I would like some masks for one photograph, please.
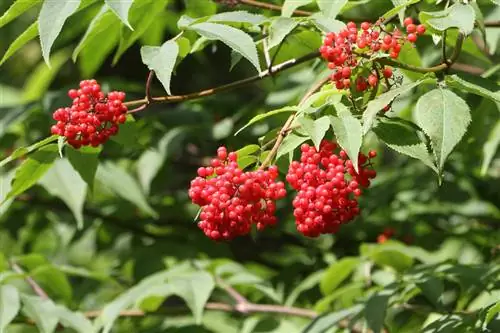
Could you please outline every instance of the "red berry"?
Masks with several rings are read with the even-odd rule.
[[[345,78],[349,78],[351,75],[351,68],[349,67],[344,67],[342,70],[342,77]]]
[[[416,30],[417,34],[421,35],[425,33],[426,29],[424,25],[421,24],[417,26]]]
[[[415,24],[410,24],[406,27],[406,31],[409,33],[415,33],[417,30],[417,28]]]
[[[408,34],[407,38],[409,42],[414,43],[415,43],[417,39],[417,35],[413,33],[409,33],[411,34]]]
[[[368,82],[370,86],[375,87],[377,85],[378,81],[378,80],[377,76],[372,74],[368,78]]]
[[[362,22],[361,25],[361,29],[366,31],[367,30],[369,29],[371,25],[369,24],[371,23],[366,22]]]
[[[405,27],[406,27],[411,24],[413,24],[413,21],[411,17],[408,17],[404,19],[403,23]]]
[[[392,77],[393,73],[392,69],[389,67],[385,67],[383,71],[383,73],[384,77],[388,78]]]
[[[368,156],[370,158],[375,158],[377,156],[377,152],[373,150],[371,151],[369,151]]]

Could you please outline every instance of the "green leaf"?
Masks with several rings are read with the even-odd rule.
[[[61,67],[70,59],[70,50],[64,49],[55,53],[50,58],[51,64],[50,68],[46,63],[42,62],[33,70],[24,87],[23,99],[27,102],[35,101],[41,98],[47,91],[50,85],[58,73]]]
[[[395,15],[399,14],[400,19],[404,16],[405,8],[409,6],[416,3],[420,2],[422,0],[392,0],[392,3],[396,6],[390,10],[383,15],[382,17],[386,19],[390,18]]]
[[[137,144],[137,125],[134,118],[129,114],[125,123],[120,125],[117,135],[111,137],[112,141],[116,142],[125,147],[129,147]]]
[[[359,120],[352,115],[346,106],[342,104],[336,104],[337,113],[337,117],[330,115],[330,119],[333,130],[338,143],[344,151],[345,150],[350,159],[353,163],[354,168],[358,173],[358,157],[362,142],[363,137],[362,126]]]
[[[250,144],[252,145],[248,145],[236,151],[238,158],[250,155],[260,150],[260,148],[259,146],[255,144]]]
[[[220,24],[212,23],[201,23],[190,26],[189,29],[193,30],[202,36],[210,40],[219,40],[240,54],[252,63],[255,68],[260,71],[259,59],[256,47],[251,36],[244,32],[233,27]]]
[[[91,190],[93,189],[95,176],[99,160],[98,159],[100,153],[102,149],[101,147],[95,147],[86,146],[76,149],[68,145],[65,151],[67,158],[73,167],[87,184]]]
[[[224,12],[213,15],[208,18],[208,22],[228,22],[247,23],[255,25],[261,24],[267,21],[267,19],[264,15],[250,13],[246,11],[232,11],[228,12]]]
[[[304,117],[299,118],[298,121],[301,125],[301,126],[310,137],[314,144],[317,150],[319,151],[319,147],[326,133],[330,127],[330,120],[327,115],[315,120]]]
[[[484,322],[484,326],[483,327],[487,326],[500,312],[500,301],[488,309]]]
[[[444,285],[442,281],[438,278],[433,276],[427,276],[423,280],[416,283],[417,287],[421,290],[424,296],[436,307],[440,307],[442,298],[444,291]]]
[[[384,243],[383,245],[375,246],[368,255],[377,265],[384,267],[391,267],[400,272],[404,271],[410,268],[413,264],[413,258],[408,255],[409,254],[404,253],[403,249],[391,246],[391,243]]]
[[[11,183],[14,177],[15,173],[15,169],[13,169],[6,173],[0,173],[0,217],[8,210],[13,200],[14,199],[5,199],[7,194],[10,192],[11,188]]]
[[[57,296],[62,298],[66,302],[71,302],[73,294],[72,287],[68,278],[64,273],[55,266],[51,264],[46,264],[37,267],[29,272],[29,273],[33,278],[36,281],[47,291],[49,295],[53,294]]]
[[[11,285],[0,285],[0,333],[6,332],[6,327],[14,320],[18,313],[20,309],[20,297],[17,288]]]
[[[90,320],[86,318],[84,314],[79,312],[73,312],[65,307],[61,305],[57,305],[55,309],[56,314],[61,324],[66,328],[70,328],[79,333],[89,333],[94,332],[93,326]]]
[[[75,170],[67,159],[57,159],[52,167],[39,181],[42,186],[52,195],[60,198],[70,209],[75,217],[79,229],[83,228],[83,208],[87,190],[87,186],[85,182]]]
[[[471,76],[459,75],[455,74],[455,75],[446,76],[445,79],[448,87],[463,90],[492,100],[495,102],[500,103],[500,89],[498,85],[493,81],[470,75]]]
[[[387,92],[380,95],[375,99],[369,102],[365,111],[362,116],[363,122],[363,134],[366,134],[372,127],[375,119],[379,111],[381,111],[385,106],[390,104],[397,97],[402,94],[406,93],[410,91],[414,88],[424,83],[431,83],[435,82],[435,79],[424,79],[404,85],[398,88],[392,89]]]
[[[128,19],[129,11],[134,1],[135,0],[105,0],[105,2],[124,24],[132,30],[133,30],[132,26],[130,24]]]
[[[310,15],[310,19],[317,28],[324,33],[335,32],[337,33],[346,27],[346,24],[341,21],[337,20],[333,20],[328,18],[324,16],[320,13],[316,13],[311,16]]]
[[[161,47],[143,46],[141,49],[142,62],[151,70],[153,70],[169,95],[171,94],[170,85],[171,77],[179,51],[179,45],[174,41],[166,41]]]
[[[136,29],[132,31],[128,28],[123,27],[121,31],[121,37],[120,42],[112,63],[116,64],[122,55],[142,36],[155,21],[157,19],[161,19],[161,15],[169,0],[142,0],[140,1],[135,1],[130,10],[130,18],[131,25]]]
[[[9,8],[0,18],[0,28],[4,26],[34,6],[39,4],[42,0],[34,0],[30,1],[22,0],[16,0]]]
[[[392,290],[383,290],[376,293],[370,297],[366,303],[364,313],[367,325],[374,333],[380,333],[383,327],[388,303],[390,296],[395,292]]]
[[[335,312],[331,313],[327,313],[317,317],[306,327],[304,329],[301,333],[321,333],[326,332],[329,330],[342,320],[348,317],[354,316],[358,314],[362,309],[362,305],[357,305],[350,308]]]
[[[54,135],[53,135],[38,142],[28,147],[22,147],[17,149],[8,157],[1,161],[0,162],[0,167],[2,167],[8,163],[14,160],[24,156],[28,154],[53,142],[58,140],[58,136]]]
[[[77,10],[80,4],[80,0],[44,0],[38,19],[38,27],[40,34],[40,41],[42,49],[42,54],[44,59],[48,66],[50,66],[50,52],[54,42],[61,31],[66,20],[70,16]]]
[[[432,155],[429,153],[425,144],[420,138],[416,129],[405,123],[396,119],[384,119],[378,123],[376,127],[372,128],[377,137],[381,140],[390,148],[400,153],[419,160],[436,172],[438,172]]]
[[[184,299],[192,312],[196,323],[201,323],[204,308],[215,286],[214,280],[211,275],[205,272],[192,273],[190,276],[175,279],[172,283],[175,294]]]
[[[474,30],[475,14],[474,9],[468,4],[456,3],[443,11],[431,12],[420,12],[419,17],[421,22],[438,31],[444,31],[451,28],[457,28],[466,35],[468,35]]]
[[[493,129],[490,133],[486,142],[483,147],[483,160],[481,170],[481,175],[486,175],[487,171],[500,144],[500,121],[497,121]]]
[[[55,330],[59,321],[56,312],[56,305],[49,299],[43,299],[37,296],[22,295],[21,298],[22,298],[23,308],[22,310],[23,314],[32,319],[41,333],[53,333]]]
[[[349,0],[316,0],[318,6],[325,17],[329,19],[333,19],[337,16],[348,1]]]
[[[179,47],[179,57],[182,58],[186,57],[190,52],[191,50],[191,45],[190,40],[184,37],[181,37],[176,40],[176,41]]]
[[[313,273],[306,278],[302,281],[291,291],[284,304],[286,306],[293,306],[293,305],[302,292],[313,288],[320,283],[325,273],[322,269]]]
[[[233,129],[234,125],[234,121],[231,117],[227,117],[215,123],[212,128],[212,138],[217,141],[228,137],[231,133]]]
[[[321,280],[320,289],[323,295],[327,295],[333,292],[353,271],[360,263],[360,259],[353,257],[345,257],[329,266],[329,267],[325,272]]]
[[[429,137],[437,160],[438,170],[442,170],[446,159],[453,149],[458,143],[466,132],[467,128],[471,121],[470,109],[464,100],[449,90],[439,88],[431,91],[420,97],[416,104],[415,115],[416,122],[424,131]]]
[[[277,159],[282,156],[292,152],[299,146],[303,143],[309,139],[307,137],[299,136],[294,133],[289,133],[285,138],[279,148],[277,153],[276,158]]]
[[[268,47],[270,49],[280,44],[297,26],[299,22],[293,19],[284,17],[277,17],[271,24],[269,28]]]
[[[27,29],[12,42],[9,47],[0,61],[0,66],[7,60],[16,52],[34,38],[38,36],[39,32],[38,31],[38,26],[37,22],[32,23]]]
[[[12,189],[4,200],[15,197],[32,187],[50,168],[58,155],[58,148],[56,144],[51,144],[41,148],[26,159],[17,169],[12,185]]]
[[[295,106],[289,106],[279,109],[275,110],[262,114],[255,116],[244,126],[238,130],[235,134],[235,136],[239,134],[242,131],[250,126],[271,116],[282,113],[287,112],[296,112],[300,109],[299,108]]]
[[[158,214],[148,203],[145,196],[136,180],[124,170],[111,162],[107,162],[98,166],[97,175],[96,173],[97,179],[111,190],[118,195],[134,204],[144,212],[152,217],[157,218]]]
[[[282,16],[287,17],[291,17],[294,11],[298,8],[309,4],[313,2],[313,0],[285,0],[285,1],[282,6]]]

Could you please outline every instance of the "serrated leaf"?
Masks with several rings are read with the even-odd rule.
[[[424,79],[404,85],[398,88],[392,89],[387,92],[380,95],[375,99],[369,102],[366,109],[363,114],[362,118],[363,122],[363,134],[366,134],[372,127],[375,119],[379,111],[380,111],[387,105],[391,103],[394,99],[400,95],[408,92],[421,84],[435,82],[435,79]]]
[[[60,198],[70,209],[75,217],[79,229],[83,228],[83,208],[87,190],[87,186],[85,182],[75,170],[67,159],[57,159],[54,163],[51,169],[40,179],[39,183],[52,195]]]
[[[328,295],[334,291],[353,271],[360,263],[360,259],[353,257],[345,257],[329,266],[323,275],[320,284],[320,289],[323,295]]]
[[[103,147],[95,147],[86,146],[76,149],[68,145],[65,151],[68,159],[74,169],[78,172],[81,177],[87,184],[92,191],[94,183],[95,175],[99,161],[98,158],[101,151]]]
[[[370,297],[366,303],[366,305],[364,313],[367,325],[374,333],[380,333],[382,330],[384,324],[387,307],[390,296],[393,294],[394,290],[383,290],[376,293]]]
[[[282,6],[282,16],[287,17],[291,17],[296,9],[302,6],[308,5],[309,4],[313,2],[313,0],[285,0]]]
[[[327,115],[315,120],[301,116],[298,120],[302,127],[305,131],[310,137],[314,144],[317,150],[319,151],[319,147],[326,133],[330,127],[330,120]]]
[[[66,328],[70,328],[77,332],[82,333],[91,333],[95,331],[92,324],[90,320],[86,318],[84,314],[80,312],[74,312],[65,307],[61,305],[56,305],[55,311],[60,323]]]
[[[56,329],[58,322],[59,321],[55,311],[57,306],[49,299],[43,299],[37,296],[21,295],[23,306],[22,310],[23,314],[32,319],[41,333],[53,333]]]
[[[471,93],[493,100],[495,102],[500,103],[500,87],[493,81],[474,76],[459,75],[455,74],[456,75],[450,75],[445,77],[445,81],[448,87],[453,88],[464,90]]]
[[[466,132],[467,128],[471,121],[470,109],[464,100],[449,90],[439,88],[431,91],[420,97],[416,104],[415,115],[416,122],[430,138],[431,142],[437,161],[438,170],[442,171],[446,159],[453,149],[458,143]]]
[[[500,121],[497,122],[493,129],[490,133],[488,138],[483,147],[483,160],[481,170],[481,175],[486,175],[487,171],[500,144]]]
[[[44,0],[38,19],[38,27],[40,34],[40,39],[43,57],[48,66],[50,66],[50,52],[54,42],[61,31],[65,22],[78,8],[80,4],[80,0]]]
[[[315,26],[320,30],[325,33],[334,32],[338,32],[345,28],[346,24],[341,21],[337,20],[333,20],[326,17],[320,13],[316,13],[309,17],[310,18]]]
[[[269,50],[278,45],[297,27],[299,22],[293,19],[285,17],[277,17],[271,24],[269,28],[268,46]]]
[[[51,144],[43,147],[31,155],[17,168],[14,180],[13,179],[12,187],[6,198],[4,200],[15,197],[32,187],[50,168],[58,155],[58,149],[56,144]]]
[[[111,162],[106,162],[106,163],[99,165],[96,176],[98,180],[106,186],[112,191],[126,200],[134,204],[144,212],[152,217],[157,218],[158,216],[157,212],[150,206],[137,181],[129,174],[124,170]]]
[[[264,23],[268,19],[264,16],[259,14],[255,14],[244,11],[232,11],[228,12],[224,12],[213,15],[208,18],[208,22],[228,22],[247,23],[257,25]]]
[[[443,11],[431,12],[420,12],[419,16],[420,20],[423,23],[438,31],[444,31],[450,28],[457,28],[465,34],[468,35],[474,30],[475,14],[474,9],[468,4],[456,3]]]
[[[259,59],[256,47],[251,36],[241,30],[235,28],[230,26],[214,23],[207,23],[201,23],[190,26],[189,29],[195,31],[202,36],[210,40],[219,40],[240,54],[252,63],[252,64],[260,73],[260,68]]]
[[[201,323],[204,308],[215,286],[214,280],[211,275],[205,272],[197,272],[188,277],[183,277],[172,281],[175,294],[184,299],[192,312],[196,323]]]
[[[27,29],[12,42],[0,61],[0,66],[7,60],[16,52],[30,41],[36,37],[37,37],[39,33],[38,28],[38,24],[36,21],[27,28]]]
[[[325,17],[329,19],[333,19],[340,13],[342,9],[348,1],[349,0],[316,0],[318,6]]]
[[[129,11],[134,1],[135,0],[105,0],[105,2],[124,24],[132,30],[134,30],[130,24],[128,19]]]
[[[352,115],[348,109],[341,103],[336,104],[337,113],[337,117],[333,116],[330,116],[330,121],[336,138],[338,143],[346,152],[353,164],[354,169],[358,172],[358,157],[362,142],[363,136],[362,127],[360,121]]]
[[[20,301],[20,297],[17,288],[11,285],[0,285],[0,333],[4,333],[6,331],[6,327],[14,320],[17,315],[19,311],[21,306]]]
[[[0,18],[0,28],[4,26],[34,6],[39,4],[42,0],[33,0],[29,1],[23,0],[16,0],[9,8]]]
[[[362,309],[362,305],[357,305],[350,308],[343,310],[331,313],[327,313],[319,316],[314,319],[310,324],[303,329],[302,333],[323,333],[329,330],[342,320],[348,317],[357,315]]]
[[[415,128],[413,128],[406,124],[395,120],[385,120],[379,122],[376,127],[372,128],[377,137],[381,140],[390,148],[400,153],[422,161],[426,165],[435,171],[438,172],[432,155],[429,153],[425,144],[420,138]]]
[[[179,45],[174,41],[167,41],[160,47],[145,46],[141,48],[141,52],[142,62],[151,70],[153,70],[169,95],[171,94],[170,85],[171,78],[179,51]]]
[[[279,148],[277,153],[276,158],[277,159],[282,156],[292,152],[303,143],[309,139],[307,137],[299,136],[294,133],[289,133],[285,138]]]
[[[294,106],[289,106],[278,109],[270,111],[266,113],[255,116],[244,126],[238,130],[235,134],[235,136],[239,134],[242,131],[252,125],[267,118],[275,115],[278,114],[286,112],[296,112],[300,109],[299,108]]]

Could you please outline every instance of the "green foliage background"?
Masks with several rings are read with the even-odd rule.
[[[196,227],[197,208],[188,201],[187,189],[199,166],[207,162],[221,144],[233,150],[260,143],[259,139],[282,125],[288,114],[280,113],[233,134],[256,115],[294,104],[324,74],[325,64],[317,59],[243,88],[197,100],[151,106],[129,119],[116,137],[101,148],[77,152],[65,146],[63,159],[57,158],[57,145],[48,145],[28,156],[27,178],[14,198],[5,198],[21,159],[2,167],[0,179],[0,332],[53,332],[59,322],[66,332],[86,332],[101,328],[115,332],[346,332],[344,317],[354,325],[355,331],[418,332],[500,332],[500,287],[500,160],[496,151],[500,141],[498,91],[500,52],[500,27],[487,27],[483,36],[480,22],[465,42],[458,62],[487,71],[479,86],[489,88],[481,94],[448,77],[446,82],[470,107],[472,119],[467,132],[445,163],[440,186],[435,172],[421,162],[390,150],[372,131],[365,137],[362,150],[377,149],[377,178],[361,199],[362,215],[337,233],[309,240],[296,232],[291,207],[292,194],[279,204],[278,227],[225,243],[213,243]],[[177,23],[183,14],[196,18],[226,11],[246,10],[273,18],[281,14],[245,6],[229,8],[204,0],[134,0],[127,19],[125,2],[114,2],[122,18],[110,11],[101,16],[98,29],[86,31],[104,3],[99,0],[83,0],[78,11],[67,20],[52,49],[49,68],[43,60],[40,44],[32,30],[43,2],[32,0],[33,6],[10,22],[0,17],[0,54],[4,55],[17,37],[21,48],[0,63],[0,158],[7,158],[16,148],[28,146],[49,136],[53,110],[70,103],[65,93],[82,79],[94,77],[106,88],[127,91],[127,100],[143,98],[148,68],[141,60],[141,45],[159,46],[179,33]],[[195,31],[186,32],[170,85],[173,95],[193,92],[256,75],[255,67],[244,58],[230,70],[230,64],[240,58],[221,42],[203,41]],[[314,320],[271,313],[243,313],[209,310],[202,312],[206,302],[234,303],[213,278],[217,275],[254,303],[293,306],[326,315]],[[279,48],[276,63],[315,51],[321,43],[321,33],[303,19]],[[337,20],[377,20],[399,1],[349,1]],[[401,62],[412,65],[429,66],[440,62],[441,51],[429,33],[417,42],[417,48],[401,53]],[[398,97],[389,116],[414,120],[417,100],[431,89],[424,84]],[[479,22],[500,20],[500,10],[497,1],[470,1]],[[417,11],[441,11],[447,1],[421,0],[406,13],[417,18]],[[146,310],[145,316],[116,318],[113,312],[132,308]],[[35,295],[27,280],[29,274],[48,294],[50,301]],[[259,41],[262,32],[254,24],[234,23]],[[396,236],[386,243],[377,244],[377,236],[387,228],[394,228]],[[458,73],[470,83],[480,79],[478,73],[466,74],[457,67],[448,74]],[[423,78],[420,73],[398,71],[408,83]],[[155,79],[151,90],[154,96],[166,95],[164,86]],[[0,2],[0,13],[6,12],[14,0]],[[318,11],[315,1],[304,1],[307,10]],[[280,170],[286,172],[287,158],[279,158]],[[452,45],[457,32],[451,29],[447,41]],[[388,144],[398,144],[400,138],[389,138]],[[35,173],[48,170],[39,180]]]

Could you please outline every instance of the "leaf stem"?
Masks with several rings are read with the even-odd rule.
[[[49,297],[48,295],[44,290],[34,279],[27,275],[24,271],[19,265],[12,261],[11,264],[13,271],[19,274],[25,275],[25,279],[35,293],[36,294],[41,298],[45,300],[50,298]]]

